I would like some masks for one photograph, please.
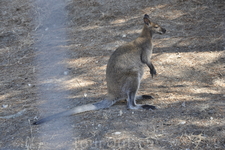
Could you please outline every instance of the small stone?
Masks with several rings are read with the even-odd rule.
[[[84,93],[84,97],[87,97],[87,93]]]
[[[123,112],[121,109],[119,112],[119,116],[122,116]]]
[[[64,75],[68,75],[68,71],[64,71]]]
[[[121,132],[116,132],[113,134],[117,135],[121,134]]]
[[[180,124],[186,124],[186,121],[182,120],[181,122],[180,120]]]
[[[8,104],[3,104],[2,106],[3,108],[7,108],[8,106]]]

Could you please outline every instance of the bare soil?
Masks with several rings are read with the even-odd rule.
[[[54,149],[63,150],[85,149],[90,150],[106,149],[187,150],[220,150],[225,149],[225,22],[225,0],[219,0],[127,0],[122,1],[114,0],[90,0],[86,1],[72,0],[0,0],[0,7],[0,131],[0,150],[37,150],[50,150]],[[76,106],[94,102],[104,99],[106,92],[105,72],[107,61],[114,50],[119,46],[138,37],[143,25],[142,17],[145,13],[149,14],[152,20],[158,23],[167,30],[166,35],[154,35],[154,51],[152,60],[158,73],[152,80],[147,66],[140,89],[138,94],[150,94],[156,98],[139,102],[157,106],[158,110],[153,111],[139,110],[128,110],[125,103],[121,102],[108,109],[84,113],[55,120],[36,126],[30,124],[37,119],[66,110]]]

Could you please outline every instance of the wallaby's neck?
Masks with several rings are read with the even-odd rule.
[[[152,39],[153,33],[150,31],[149,33],[149,29],[147,25],[144,25],[144,26],[141,33],[140,37],[149,39],[150,41]]]
[[[135,44],[136,44],[142,47],[143,48],[148,48],[152,47],[152,37],[153,33],[151,32],[149,32],[149,30],[147,26],[148,25],[144,25],[144,28],[143,28],[141,33],[139,37],[135,40]]]

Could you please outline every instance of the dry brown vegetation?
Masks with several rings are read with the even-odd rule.
[[[70,150],[77,149],[140,149],[167,150],[171,149],[184,150],[220,150],[225,149],[225,36],[224,32],[225,0],[143,0],[90,0],[86,1],[76,0],[0,0],[0,121],[0,150],[7,150],[66,149]],[[156,105],[159,109],[155,111],[127,110],[125,103],[120,103],[111,108],[94,112],[89,112],[52,121],[39,126],[32,126],[31,123],[38,118],[66,110],[72,107],[97,101],[103,99],[106,93],[105,70],[110,54],[119,46],[136,38],[139,34],[143,25],[142,17],[145,12],[149,14],[153,21],[157,22],[169,31],[164,35],[155,35],[154,40],[154,53],[152,59],[159,76],[152,79],[147,68],[138,94],[152,94],[156,99],[139,102]]]

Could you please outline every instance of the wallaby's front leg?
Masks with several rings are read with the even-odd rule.
[[[150,60],[151,56],[151,50],[143,50],[141,56],[141,61],[146,64],[147,64],[148,68],[149,66],[151,76],[154,77],[152,76],[156,75],[156,71],[155,68],[151,62],[151,58]]]

